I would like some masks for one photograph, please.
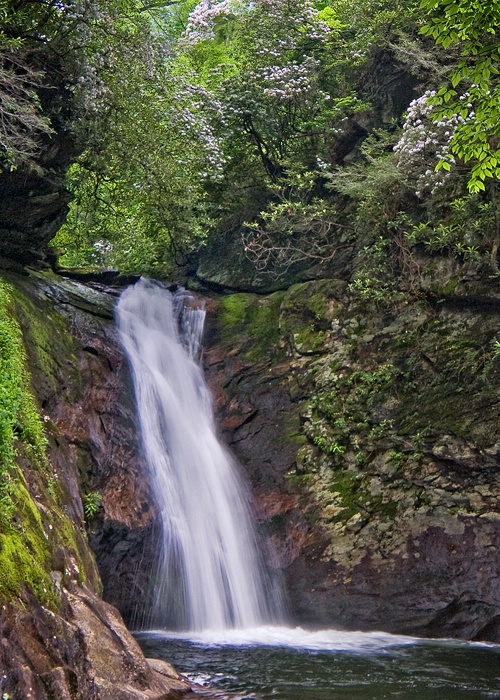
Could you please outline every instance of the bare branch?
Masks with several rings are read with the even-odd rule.
[[[31,158],[39,152],[41,138],[54,133],[49,119],[42,114],[36,90],[42,86],[43,73],[35,70],[28,66],[19,55],[5,50],[0,52],[0,161],[9,167],[13,167],[17,162]]]
[[[339,251],[346,246],[340,244],[335,234],[344,227],[328,218],[315,215],[308,219],[305,211],[294,219],[292,208],[288,216],[284,215],[277,217],[272,223],[271,227],[247,225],[249,230],[242,234],[245,255],[258,271],[263,273],[276,280],[286,274],[291,267],[301,262],[322,263],[332,260]]]

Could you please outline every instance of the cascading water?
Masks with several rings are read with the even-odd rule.
[[[315,631],[276,625],[279,613],[270,593],[264,567],[260,564],[245,491],[232,459],[216,438],[209,395],[196,360],[199,354],[204,314],[183,291],[172,295],[160,286],[143,280],[124,292],[118,304],[118,319],[122,340],[132,365],[145,454],[148,460],[162,520],[163,534],[155,582],[156,602],[147,626],[161,628],[137,634],[148,655],[175,662],[179,669],[196,680],[257,698],[364,698],[368,699],[387,697],[387,692],[406,698],[415,697],[415,683],[432,662],[417,665],[413,676],[408,674],[407,659],[419,654],[420,640],[381,632],[344,632],[331,629]],[[438,663],[436,674],[421,695],[430,700],[436,687],[441,688],[443,672]],[[460,677],[448,697],[458,698],[457,690],[466,686]],[[394,677],[394,667],[400,664],[401,675]],[[481,697],[473,687],[474,696],[466,694],[459,697]],[[402,684],[408,684],[408,696]]]
[[[120,334],[132,368],[145,455],[151,471],[152,481],[162,521],[162,540],[155,583],[155,602],[149,622],[156,626],[194,631],[256,627],[273,621],[278,606],[271,602],[270,586],[258,555],[255,535],[250,518],[246,491],[232,458],[216,437],[210,397],[197,361],[205,313],[182,289],[173,295],[163,287],[142,279],[122,294],[117,307]]]

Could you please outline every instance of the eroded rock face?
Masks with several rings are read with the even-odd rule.
[[[64,477],[69,489],[68,506],[80,522],[84,516],[82,501],[98,493],[102,500],[97,512],[88,517],[89,538],[104,585],[104,599],[117,606],[129,624],[142,617],[142,610],[148,606],[151,562],[156,544],[152,533],[155,527],[156,509],[146,475],[146,468],[141,454],[132,383],[127,362],[120,345],[114,318],[114,305],[119,291],[100,287],[87,287],[72,280],[47,280],[44,276],[32,273],[31,278],[20,278],[17,285],[33,298],[33,314],[43,311],[48,324],[53,321],[53,330],[32,344],[32,367],[51,445],[51,461]],[[28,311],[25,320],[26,334],[30,334],[30,319]],[[45,358],[44,367],[40,362],[40,357]]]
[[[117,610],[100,599],[101,582],[88,541],[84,519],[97,541],[96,549],[105,578],[104,595],[130,614],[143,599],[141,586],[150,578],[147,564],[142,577],[134,575],[139,561],[148,560],[144,534],[152,527],[156,511],[143,471],[129,370],[119,344],[113,318],[114,294],[34,272],[27,276],[5,275],[15,290],[16,314],[23,332],[34,387],[46,429],[52,486],[47,490],[26,455],[21,464],[29,493],[44,524],[53,505],[50,493],[57,493],[59,525],[64,528],[66,546],[53,547],[48,534],[45,563],[54,589],[50,604],[43,608],[27,587],[21,599],[5,600],[0,615],[2,642],[0,648],[0,692],[14,698],[92,700],[175,699],[189,690],[187,683],[150,669]],[[93,517],[87,505],[97,493],[102,495],[102,503]],[[137,547],[130,557],[127,548],[131,538]],[[30,525],[21,518],[17,522],[22,531]]]
[[[51,256],[47,245],[65,221],[71,196],[66,187],[66,173],[77,152],[74,141],[67,132],[62,131],[46,143],[42,153],[35,162],[24,165],[17,171],[0,173],[0,266],[8,268],[13,262],[22,265],[44,263]]]
[[[498,327],[496,305],[472,302],[470,284],[457,302],[461,284],[454,285],[454,297],[438,306],[415,304],[368,315],[348,298],[344,281],[323,280],[300,284],[268,296],[241,294],[207,298],[208,314],[204,363],[223,437],[239,459],[252,488],[255,515],[259,523],[268,564],[281,576],[288,595],[290,620],[305,624],[499,641],[500,604],[497,572],[500,541],[497,395],[500,370],[496,356],[487,353]],[[148,604],[156,538],[156,510],[139,449],[134,404],[127,364],[119,345],[112,318],[113,297],[104,305],[98,291],[85,291],[75,282],[49,283],[40,277],[19,282],[50,317],[61,318],[72,327],[72,347],[61,346],[57,361],[40,366],[35,375],[51,441],[54,466],[68,487],[68,508],[79,523],[84,513],[79,490],[102,492],[102,504],[90,524],[90,538],[104,582],[104,595],[134,624],[140,621]],[[47,339],[38,338],[38,352],[32,358],[33,367],[58,343],[57,325]]]
[[[282,571],[292,620],[313,625],[499,641],[500,586],[497,574],[500,540],[499,495],[500,491],[498,394],[500,363],[492,351],[500,308],[485,302],[484,280],[478,280],[482,302],[478,303],[468,275],[466,281],[455,280],[453,298],[438,305],[409,304],[369,314],[349,299],[342,281],[326,280],[302,284],[267,297],[242,294],[224,297],[214,304],[205,360],[224,437],[241,461],[251,481],[270,565]]]
[[[0,614],[0,630],[1,634],[0,659],[2,671],[0,678],[0,690],[6,697],[44,700],[176,700],[186,695],[190,690],[188,683],[172,672],[169,676],[156,670],[146,660],[115,608],[105,603],[88,589],[73,586],[62,591],[61,612],[55,613],[40,606],[33,597],[27,596],[28,610],[21,610],[5,605]]]

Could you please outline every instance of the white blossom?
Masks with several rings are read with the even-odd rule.
[[[457,126],[467,120],[473,117],[472,104],[467,102],[469,113],[466,118],[456,114],[449,116],[443,116],[438,120],[433,119],[436,108],[432,103],[432,98],[436,95],[435,91],[427,91],[422,95],[411,102],[408,109],[402,135],[394,149],[399,155],[397,165],[399,169],[409,175],[416,177],[416,195],[422,197],[429,193],[434,194],[443,186],[450,176],[455,160],[450,152],[450,145]],[[436,171],[436,166],[441,160],[450,165],[450,170],[442,168]],[[471,97],[466,93],[459,98],[464,101]]]

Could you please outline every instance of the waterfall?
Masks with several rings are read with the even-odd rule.
[[[150,623],[167,628],[190,630],[217,630],[254,627],[272,622],[274,617],[268,577],[259,557],[256,539],[250,516],[247,491],[232,457],[216,436],[211,399],[198,362],[205,311],[183,289],[173,294],[160,285],[142,279],[122,294],[117,307],[118,324],[122,342],[132,367],[144,451],[150,470],[155,496],[161,516],[162,532],[155,583],[154,603]]]

